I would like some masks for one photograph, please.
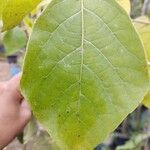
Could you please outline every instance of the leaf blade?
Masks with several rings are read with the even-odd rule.
[[[34,28],[28,47],[21,86],[24,94],[29,101],[36,116],[42,123],[62,149],[80,150],[85,149],[90,150],[106,137],[112,131],[116,128],[127,115],[135,109],[143,98],[148,89],[147,83],[148,79],[147,66],[142,45],[127,15],[115,1],[106,0],[100,1],[82,0],[78,1],[74,0],[58,0],[52,2],[38,20]],[[28,83],[33,84],[32,88]],[[129,42],[132,38],[133,43]]]
[[[22,29],[18,27],[15,28],[6,32],[3,37],[3,43],[5,48],[6,54],[5,52],[6,56],[14,55],[22,49],[26,49],[25,48],[27,42],[27,38],[26,35]]]
[[[5,6],[5,2],[6,4],[5,0],[0,0],[0,20],[2,17],[2,13]]]
[[[8,30],[14,27],[20,23],[23,18],[41,2],[41,0],[20,0],[22,1],[18,0],[9,0],[6,2],[5,9],[4,7],[2,15],[3,23],[3,31]]]
[[[148,63],[150,59],[150,39],[149,41],[150,37],[150,24],[149,19],[145,16],[141,16],[143,17],[138,17],[138,18],[134,20],[134,24],[137,30],[140,35],[141,38],[146,51],[147,57],[148,61],[147,59]],[[150,89],[147,94],[144,98],[142,102],[142,104],[148,108],[150,108]]]

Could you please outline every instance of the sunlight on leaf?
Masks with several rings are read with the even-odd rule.
[[[128,0],[117,0],[117,1],[128,13],[129,15],[130,11],[130,1]]]

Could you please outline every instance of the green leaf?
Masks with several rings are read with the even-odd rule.
[[[14,27],[19,24],[24,17],[42,1],[40,0],[7,0],[7,2],[5,8],[4,8],[2,17],[3,21],[3,31],[8,30]]]
[[[12,55],[14,54],[20,50],[24,48],[25,48],[27,40],[26,36],[24,32],[21,28],[17,27],[13,29],[8,31],[4,34],[3,41],[3,42],[6,52],[7,57],[8,55]]]
[[[138,17],[138,18],[134,20],[134,24],[137,30],[138,31],[144,45],[146,52],[148,60],[149,62],[150,60],[150,23],[148,17],[144,16],[140,17]],[[142,103],[148,108],[150,108],[150,90],[149,90]],[[150,68],[149,70],[149,75],[150,73]],[[150,83],[149,84],[150,86]]]
[[[124,10],[113,0],[53,0],[44,12],[39,18],[36,23],[29,41],[28,48],[24,65],[23,74],[21,82],[22,93],[29,102],[37,119],[41,122],[62,150],[91,150],[94,146],[105,139],[109,133],[113,131],[122,121],[125,117],[135,109],[142,100],[148,89],[148,72],[143,47],[139,38],[129,18]]]
[[[145,48],[149,61],[150,59],[150,22],[148,18],[149,17],[143,16],[142,17],[138,17],[138,18],[134,20],[134,24],[137,30],[138,31],[143,42],[143,44]]]
[[[2,17],[2,14],[5,4],[7,0],[0,0],[0,21]]]
[[[142,102],[144,105],[145,106],[148,108],[150,108],[150,92],[149,90],[146,96],[145,96],[143,101]]]

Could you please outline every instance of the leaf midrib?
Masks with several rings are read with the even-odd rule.
[[[80,68],[79,81],[79,87],[80,85],[79,89],[79,93],[78,108],[78,112],[79,114],[80,102],[82,94],[81,90],[82,92],[82,85],[81,87],[82,81],[83,67],[83,61],[84,57],[83,59],[84,45],[84,2],[83,1],[85,0],[81,0],[81,25],[82,23],[81,28],[82,28],[81,31],[82,32],[81,35],[81,64]]]

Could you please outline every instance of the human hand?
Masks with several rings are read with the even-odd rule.
[[[31,111],[29,107],[26,102],[22,96],[20,92],[20,85],[19,87],[20,79],[20,75],[17,75],[10,80],[5,82],[0,83],[0,149],[2,149],[14,139],[23,129],[30,119],[31,117]]]

